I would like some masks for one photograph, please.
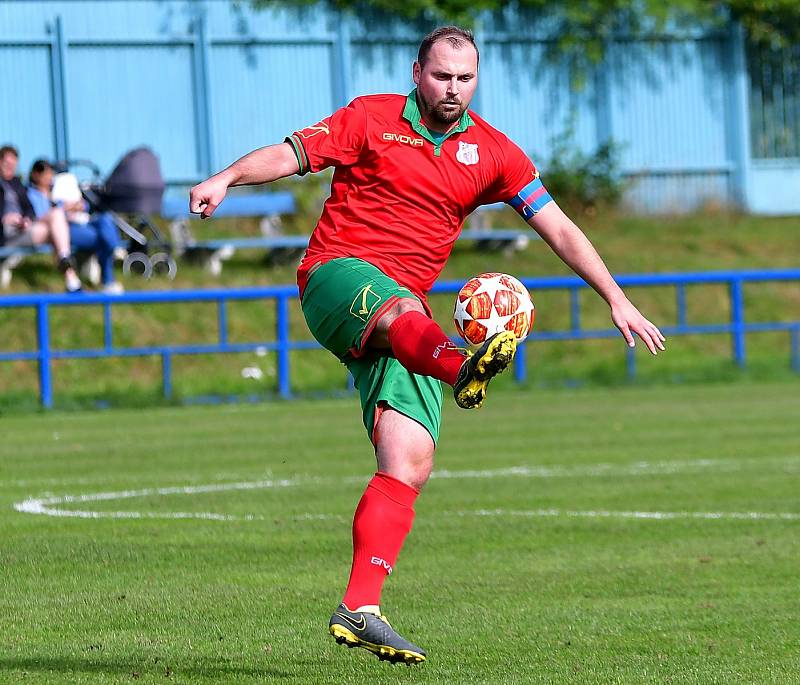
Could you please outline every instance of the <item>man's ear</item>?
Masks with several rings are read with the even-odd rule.
[[[412,73],[412,77],[415,84],[419,86],[421,70],[421,65],[415,61],[413,65]]]

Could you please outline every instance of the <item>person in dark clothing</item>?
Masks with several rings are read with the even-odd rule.
[[[52,207],[44,216],[37,218],[27,194],[27,190],[16,174],[19,157],[17,149],[10,145],[0,147],[0,236],[0,244],[8,247],[41,245],[47,243],[52,244],[60,271],[64,274],[66,292],[80,292],[83,286],[75,270],[70,249],[69,228],[64,211],[58,207]]]

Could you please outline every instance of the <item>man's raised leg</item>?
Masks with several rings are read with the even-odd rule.
[[[369,345],[378,348],[389,348],[401,364],[411,372],[436,378],[452,386],[456,403],[464,409],[479,408],[485,399],[487,387],[492,378],[506,369],[513,359],[516,349],[516,337],[509,331],[500,332],[490,338],[469,358],[454,344],[435,321],[428,317],[420,303],[409,298],[404,298],[397,301],[393,307],[382,316],[369,339]]]
[[[434,442],[427,430],[414,420],[384,405],[380,410],[374,433],[378,471],[369,482],[356,510],[353,523],[353,558],[349,582],[342,602],[332,617],[329,628],[332,635],[342,644],[366,648],[380,658],[394,662],[417,663],[426,659],[425,651],[402,637],[390,626],[380,611],[381,590],[386,577],[391,574],[405,539],[412,527],[414,516],[414,501],[430,475],[433,464]]]

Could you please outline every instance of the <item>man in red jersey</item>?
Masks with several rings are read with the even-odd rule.
[[[335,167],[331,191],[297,274],[303,311],[314,337],[349,367],[360,393],[364,423],[375,449],[378,468],[359,503],[353,521],[353,558],[349,582],[343,600],[331,618],[329,630],[339,643],[366,648],[383,660],[417,663],[427,658],[424,650],[401,637],[384,618],[379,607],[383,580],[390,574],[414,519],[414,501],[431,473],[441,411],[441,382],[453,386],[456,403],[465,409],[481,406],[489,381],[508,366],[515,353],[515,336],[507,332],[492,337],[469,359],[431,318],[425,296],[446,262],[466,217],[481,204],[506,201],[540,234],[560,258],[588,282],[609,304],[613,321],[631,347],[636,332],[654,355],[663,348],[664,337],[627,299],[582,231],[564,214],[545,189],[532,162],[507,137],[467,109],[477,86],[479,54],[471,32],[452,26],[437,29],[423,39],[413,70],[414,90],[408,95],[373,95],[358,98],[319,123],[294,132],[283,143],[255,150],[191,190],[190,211],[210,217],[231,186],[264,183],[283,177]]]

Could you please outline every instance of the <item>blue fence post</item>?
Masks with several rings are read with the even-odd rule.
[[[578,287],[570,288],[570,312],[571,330],[575,332],[580,330],[580,297]]]
[[[744,309],[743,282],[739,279],[733,279],[730,283],[731,315],[731,324],[733,355],[735,363],[742,368],[746,365],[746,348],[744,322],[745,316]]]
[[[218,341],[221,346],[227,345],[228,340],[227,331],[227,301],[220,297],[217,302],[218,326]]]
[[[629,380],[635,380],[637,372],[635,348],[628,346],[626,353],[626,370],[627,376]]]
[[[53,99],[53,112],[54,118],[56,157],[65,160],[69,158],[69,150],[67,108],[66,69],[66,43],[64,37],[61,16],[56,16],[53,23],[53,33],[51,49],[51,84]]]
[[[526,369],[527,365],[526,360],[526,352],[527,346],[524,342],[518,345],[514,361],[514,378],[517,383],[523,383],[526,379]]]
[[[331,61],[332,71],[333,99],[336,107],[342,107],[348,104],[350,98],[351,84],[350,74],[352,69],[351,38],[349,16],[346,11],[338,12],[338,22],[334,46],[334,57]]]
[[[727,109],[727,142],[730,158],[734,163],[734,168],[730,174],[736,202],[746,210],[750,208],[751,203],[749,194],[751,170],[750,99],[750,82],[746,54],[744,28],[737,22],[731,22],[728,37],[727,65],[726,69],[728,73],[727,86],[730,105]]]
[[[43,407],[50,409],[53,403],[52,396],[52,388],[50,342],[49,319],[48,304],[41,301],[37,305],[37,328],[39,375],[40,402]]]
[[[165,399],[170,399],[172,396],[172,378],[171,355],[169,351],[164,351],[161,356],[162,358],[162,381],[163,395]]]
[[[113,339],[112,310],[110,301],[103,304],[104,335],[104,345],[106,350],[111,350],[113,347]]]
[[[677,324],[680,328],[686,326],[687,322],[686,299],[686,289],[685,285],[681,283],[676,286],[676,296],[677,318]]]
[[[276,300],[277,317],[276,322],[278,389],[279,395],[284,398],[288,398],[291,396],[290,373],[289,326],[289,306],[288,297],[284,294],[279,294]]]
[[[212,119],[210,111],[210,88],[209,67],[210,61],[205,9],[200,7],[193,26],[194,32],[192,55],[194,76],[194,97],[195,121],[197,128],[197,138],[196,143],[198,168],[205,175],[209,175],[215,171],[215,159],[213,142]]]
[[[790,351],[791,367],[793,371],[800,373],[800,326],[795,326],[790,331]]]

